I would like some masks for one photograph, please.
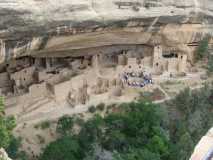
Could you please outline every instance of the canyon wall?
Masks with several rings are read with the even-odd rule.
[[[212,18],[213,12],[213,2],[210,0],[164,0],[162,1],[156,0],[99,0],[13,0],[2,0],[0,3],[0,45],[1,49],[0,58],[0,62],[6,62],[12,58],[29,55],[38,56],[67,56],[67,54],[76,53],[77,49],[82,49],[103,46],[134,44],[143,44],[154,45],[157,43],[164,43],[169,46],[177,46],[186,52],[190,52],[188,45],[196,43],[207,34],[211,36],[213,20]]]

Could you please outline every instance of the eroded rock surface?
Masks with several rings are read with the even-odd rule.
[[[144,19],[144,23],[149,23],[154,17],[160,17],[157,23],[183,23],[196,21],[197,22],[206,20],[211,24],[213,3],[211,0],[166,0],[160,1],[156,0],[146,1],[148,0],[133,1],[121,0],[123,1],[115,0],[59,0],[2,0],[0,3],[0,27],[2,31],[1,37],[6,37],[10,36],[13,37],[20,33],[31,35],[45,34],[48,32],[52,32],[56,27],[64,25],[73,27],[77,26],[82,27],[98,26],[112,24],[110,23],[134,19]],[[202,18],[198,16],[199,14],[203,16]]]
[[[137,44],[149,44],[150,42],[157,43],[168,42],[174,45],[197,42],[206,34],[211,34],[213,9],[213,2],[210,0],[165,0],[161,1],[155,0],[141,0],[139,1],[117,0],[41,0],[2,0],[0,3],[0,38],[3,40],[0,42],[1,50],[1,62],[5,62],[14,57],[25,56],[30,54],[37,55],[37,51],[42,51],[44,57],[48,52],[55,53],[56,49],[58,50],[56,54],[48,54],[48,56],[67,56],[66,52],[74,49],[126,44],[132,43]],[[188,23],[188,26],[183,25]],[[174,25],[167,25],[169,24],[176,24]]]
[[[8,156],[4,149],[2,147],[0,150],[0,159],[3,160],[11,160]]]
[[[211,128],[206,135],[202,137],[200,141],[195,148],[195,149],[190,159],[191,160],[200,160],[198,159],[207,160],[212,160],[213,158],[213,128]]]

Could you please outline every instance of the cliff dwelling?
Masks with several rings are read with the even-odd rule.
[[[109,110],[116,113],[120,111],[112,106],[128,103],[146,101],[145,105],[150,103],[154,105],[172,103],[176,96],[187,88],[194,91],[211,84],[213,69],[213,31],[213,5],[212,0],[82,0],[4,0],[0,4],[0,98],[3,98],[5,111],[1,113],[0,105],[0,115],[13,116],[17,123],[14,133],[16,137],[24,137],[23,144],[20,150],[24,150],[34,160],[42,153],[44,147],[58,136],[50,128],[44,131],[36,129],[35,125],[44,121],[50,121],[54,124],[62,115],[78,116],[86,121],[97,113],[104,117]],[[37,134],[46,136],[46,142],[38,144],[38,140],[43,141]],[[181,113],[176,113],[173,118],[181,117]],[[74,125],[76,134],[81,129]],[[169,107],[168,112],[173,113],[175,109]],[[103,109],[103,103],[108,107]],[[195,114],[200,116],[200,112]]]
[[[61,102],[67,100],[71,102],[69,98],[73,99],[73,105],[80,104],[85,104],[91,95],[101,94],[109,92],[115,88],[119,87],[121,90],[127,87],[138,87],[142,89],[152,86],[157,80],[163,77],[177,77],[181,75],[187,76],[190,71],[190,65],[194,62],[189,57],[187,52],[176,47],[171,47],[161,44],[153,44],[148,44],[115,45],[95,47],[85,49],[80,49],[76,52],[81,54],[79,56],[75,54],[68,56],[68,53],[51,57],[45,55],[20,57],[4,64],[0,77],[2,80],[1,94],[7,96],[18,96],[28,94],[33,98],[36,96],[48,96],[57,102]],[[82,101],[77,98],[79,93],[89,97]],[[3,45],[1,49],[2,53],[7,52]],[[38,94],[38,90],[42,90],[42,94]],[[86,89],[82,89],[87,85]]]

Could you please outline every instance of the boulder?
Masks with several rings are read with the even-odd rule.
[[[0,160],[13,160],[9,158],[7,153],[6,152],[2,147],[0,150]]]

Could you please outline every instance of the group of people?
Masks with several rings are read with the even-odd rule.
[[[141,88],[148,84],[153,84],[153,82],[151,74],[148,75],[143,72],[125,72],[121,75],[123,76],[121,77],[123,82],[127,84],[128,86],[137,87],[141,87]],[[134,81],[130,81],[130,77],[131,79],[134,78],[132,79],[136,78],[135,79]]]

